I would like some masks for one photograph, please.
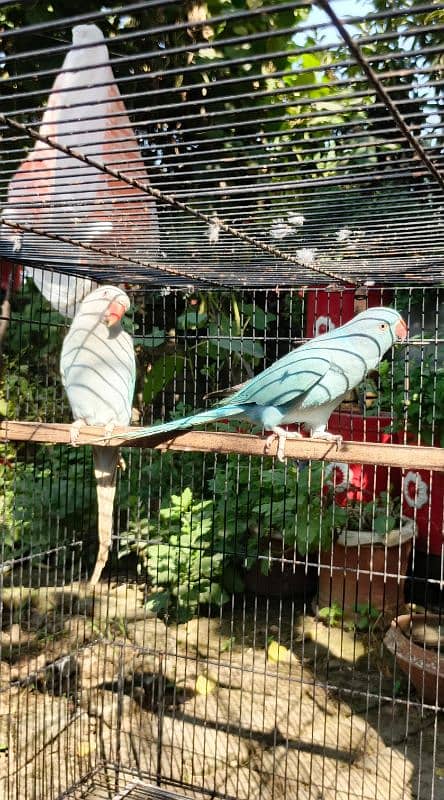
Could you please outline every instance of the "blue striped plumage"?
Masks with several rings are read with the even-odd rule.
[[[364,311],[342,326],[307,342],[289,353],[241,386],[235,393],[214,408],[177,420],[146,428],[141,428],[128,434],[128,439],[150,436],[177,430],[182,430],[228,417],[250,420],[273,432],[280,438],[279,457],[283,457],[284,438],[287,434],[279,426],[294,423],[304,423],[310,430],[312,436],[319,438],[336,438],[324,431],[330,415],[347,393],[361,382],[368,371],[377,367],[384,354],[396,341],[405,338],[407,331],[405,324],[398,312],[391,308],[381,307]]]

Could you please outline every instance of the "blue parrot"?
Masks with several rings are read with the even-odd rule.
[[[282,461],[285,457],[285,442],[287,438],[301,438],[301,434],[285,430],[282,426],[294,423],[304,423],[313,438],[336,442],[339,447],[343,437],[325,431],[331,414],[348,392],[360,383],[368,371],[376,368],[387,350],[397,341],[403,341],[407,335],[407,326],[398,311],[385,307],[366,309],[343,325],[311,340],[281,358],[272,365],[240,386],[235,393],[211,409],[182,418],[127,433],[127,440],[183,430],[229,417],[260,424],[271,433],[266,442],[266,453],[274,440],[278,436],[277,458]]]

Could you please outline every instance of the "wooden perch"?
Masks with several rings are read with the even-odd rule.
[[[391,466],[409,469],[424,469],[444,471],[444,449],[437,447],[383,444],[364,442],[344,442],[341,449],[337,449],[335,443],[307,439],[286,441],[286,456],[295,459],[308,459]],[[207,452],[261,456],[265,455],[265,438],[256,435],[196,430],[175,435],[149,437],[126,441],[124,433],[135,429],[124,427],[115,427],[114,432],[120,435],[112,440],[112,446],[144,447],[165,450]],[[9,441],[22,441],[52,444],[70,444],[70,424],[3,421],[0,425],[0,440],[4,442]],[[78,445],[87,445],[98,444],[97,440],[106,435],[104,427],[85,426],[80,431]],[[277,443],[272,448],[271,455],[276,455]]]

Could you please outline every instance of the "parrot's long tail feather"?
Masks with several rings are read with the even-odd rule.
[[[90,585],[95,585],[99,581],[103,569],[108,558],[112,532],[114,499],[116,487],[116,477],[118,458],[118,448],[102,447],[93,447],[94,468],[97,486],[98,516],[98,553],[93,573],[90,579]]]
[[[220,406],[179,419],[149,427],[143,427],[129,432],[125,435],[125,439],[129,440],[148,437],[177,430],[178,431],[187,429],[210,422],[231,417],[240,417],[244,412],[244,406],[227,405],[225,406]],[[114,434],[109,437],[110,439],[118,437],[121,438],[121,434]]]

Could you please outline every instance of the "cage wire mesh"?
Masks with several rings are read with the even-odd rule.
[[[1,487],[0,792],[4,798],[178,798],[423,800],[442,797],[444,775],[442,630],[443,543],[442,72],[443,3],[340,2],[142,2],[101,5],[79,0],[75,6],[55,0],[51,4],[1,3],[1,231]],[[127,468],[119,470],[111,553],[99,585],[89,586],[97,548],[96,490],[91,447],[70,448],[55,424],[73,420],[58,370],[63,339],[82,298],[102,282],[124,286],[133,303],[125,325],[132,334],[138,363],[132,423],[146,425],[213,405],[224,388],[240,384],[312,337],[338,327],[366,307],[392,306],[402,314],[410,332],[330,416],[329,427],[352,447],[314,458],[307,442],[285,464],[254,449],[251,424],[222,420],[217,447],[200,434],[189,444],[160,450],[136,444],[123,450]]]

